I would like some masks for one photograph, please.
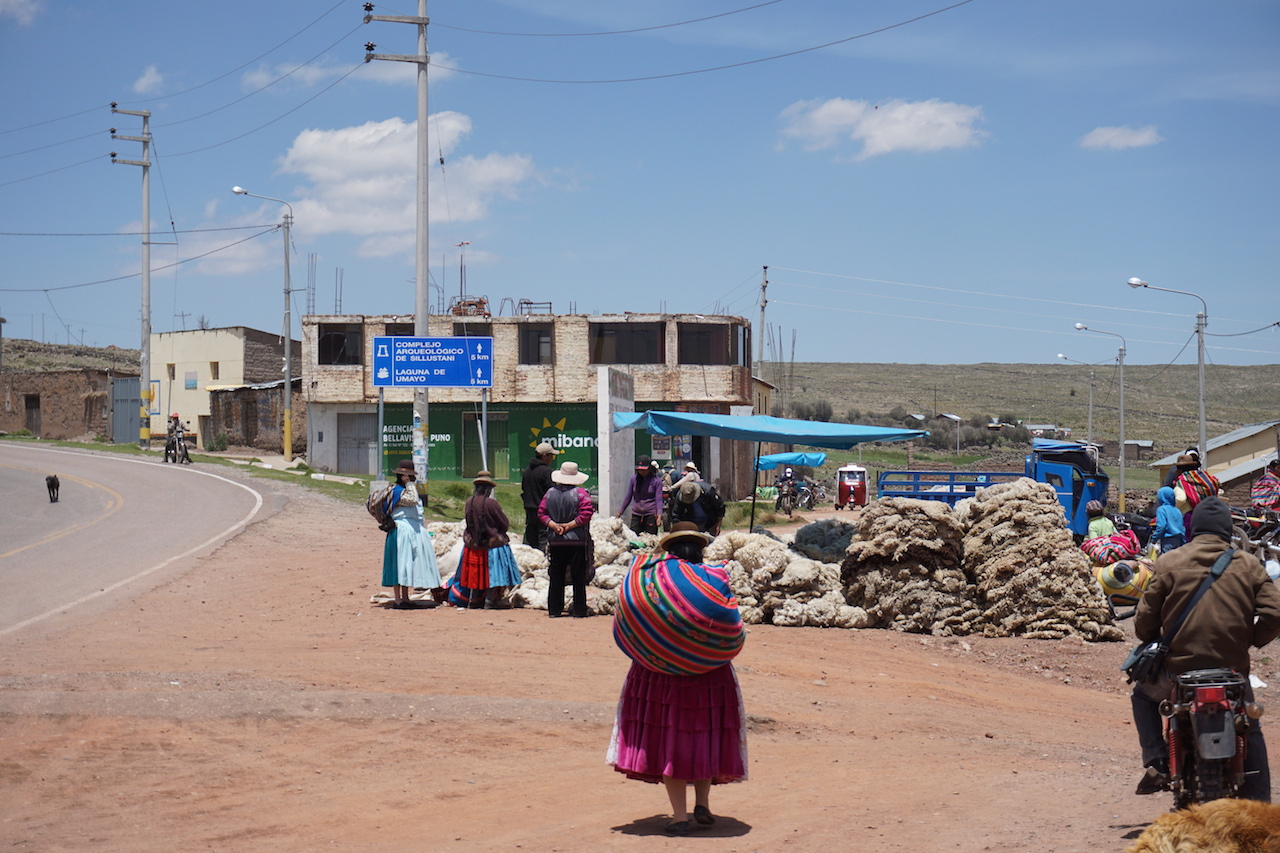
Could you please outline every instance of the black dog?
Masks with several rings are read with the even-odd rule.
[[[55,475],[50,475],[46,477],[46,481],[50,502],[58,502],[60,485],[59,478]]]

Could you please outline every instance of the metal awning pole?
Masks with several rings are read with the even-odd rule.
[[[759,462],[761,442],[757,441],[755,456],[753,463],[753,476],[751,484],[752,505],[748,533],[752,532],[754,528],[758,482]]]

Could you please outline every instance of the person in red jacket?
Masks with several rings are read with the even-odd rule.
[[[1190,612],[1171,641],[1165,661],[1166,673],[1152,684],[1136,683],[1130,698],[1146,770],[1135,793],[1148,795],[1168,787],[1168,755],[1158,711],[1159,703],[1169,695],[1172,685],[1170,675],[1208,668],[1227,668],[1248,676],[1250,669],[1250,647],[1263,647],[1280,635],[1280,593],[1257,558],[1238,549],[1227,567]],[[1157,562],[1154,580],[1140,599],[1134,620],[1135,636],[1144,643],[1160,639],[1167,627],[1177,620],[1219,557],[1231,546],[1232,524],[1230,508],[1222,499],[1212,495],[1199,501],[1192,515],[1190,543],[1162,555]],[[1271,802],[1270,780],[1266,744],[1257,720],[1249,728],[1245,766],[1246,780],[1239,793],[1240,798]],[[1246,685],[1246,701],[1253,701],[1252,687]]]

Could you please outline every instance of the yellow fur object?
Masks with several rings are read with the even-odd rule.
[[[1147,828],[1126,853],[1280,853],[1280,806],[1250,800],[1222,799],[1163,815]]]

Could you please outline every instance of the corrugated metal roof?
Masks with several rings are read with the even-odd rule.
[[[1208,449],[1229,445],[1241,439],[1250,437],[1271,428],[1280,423],[1279,419],[1244,426],[1230,432],[1214,437],[1208,437]],[[1172,466],[1184,451],[1180,451],[1150,463],[1148,467],[1165,467]]]

